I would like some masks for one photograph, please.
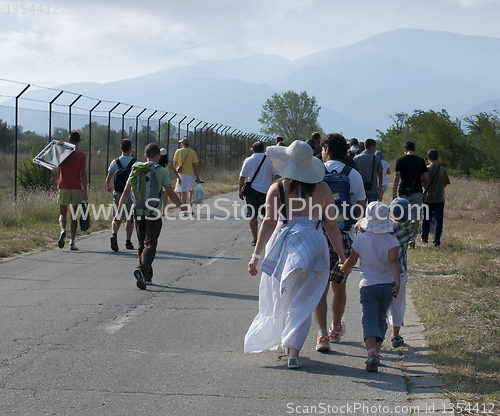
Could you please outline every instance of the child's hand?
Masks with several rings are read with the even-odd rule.
[[[339,268],[342,273],[346,274],[350,274],[352,270],[352,269],[348,267],[345,263],[339,263]]]

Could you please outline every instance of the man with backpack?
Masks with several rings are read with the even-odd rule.
[[[328,184],[336,199],[336,205],[339,209],[339,214],[337,222],[341,231],[345,258],[349,258],[354,237],[354,224],[363,214],[366,206],[365,201],[366,196],[361,175],[354,169],[344,164],[344,158],[347,153],[347,142],[341,134],[333,133],[323,138],[321,144],[323,161],[325,165],[326,174],[324,180]],[[330,257],[330,283],[332,290],[332,322],[327,331],[327,296],[329,287],[327,286],[322,298],[315,310],[315,316],[318,327],[318,333],[316,351],[330,351],[330,343],[339,343],[346,330],[346,325],[342,318],[346,302],[346,283],[348,275],[341,272],[339,266],[339,256],[329,243]],[[354,209],[354,203],[360,206],[361,212]]]
[[[162,214],[167,205],[162,209],[162,203],[168,195],[176,206],[181,207],[181,201],[172,189],[172,183],[169,172],[159,165],[160,155],[160,149],[157,144],[151,143],[146,146],[145,153],[147,163],[135,163],[117,207],[118,216],[123,206],[131,195],[134,202],[134,219],[138,243],[139,265],[134,271],[137,287],[142,290],[146,290],[146,285],[151,285],[153,274],[152,264],[155,257],[158,240],[162,227]],[[114,222],[120,221],[120,217],[115,217]],[[186,211],[187,209],[184,205],[181,210]],[[166,190],[162,196],[162,188]]]
[[[121,141],[120,147],[122,154],[119,158],[113,160],[108,169],[108,173],[106,179],[106,190],[113,193],[113,216],[116,217],[117,213],[116,208],[123,192],[130,174],[132,170],[132,166],[138,161],[131,156],[132,148],[132,143],[128,138]],[[129,198],[125,205],[126,209],[122,212],[121,219],[117,221],[113,220],[111,225],[112,235],[110,239],[111,249],[115,252],[119,250],[117,239],[117,234],[122,221],[126,221],[126,249],[133,250],[134,248],[131,238],[133,231],[133,218],[131,214],[132,204],[132,200]]]
[[[357,170],[362,175],[367,202],[368,203],[378,200],[381,187],[382,187],[383,177],[382,173],[383,169],[381,159],[375,155],[376,149],[376,141],[373,139],[367,139],[365,142],[366,149],[354,158]]]

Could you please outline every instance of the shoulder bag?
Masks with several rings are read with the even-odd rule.
[[[249,181],[245,182],[241,188],[240,193],[245,197],[247,197],[252,191],[251,185],[253,182],[258,173],[262,166],[267,156],[268,155],[264,155],[264,156],[258,167],[258,168],[253,176],[251,181]]]

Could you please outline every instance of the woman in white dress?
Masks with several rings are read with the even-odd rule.
[[[329,250],[323,230],[344,263],[345,259],[341,237],[336,221],[335,202],[329,187],[322,181],[325,171],[323,163],[313,156],[312,148],[303,141],[295,141],[289,147],[271,146],[267,148],[268,161],[282,178],[270,187],[266,199],[266,216],[262,223],[255,248],[248,266],[249,273],[253,276],[258,274],[257,266],[265,247],[266,254],[261,266],[262,273],[259,294],[259,311],[245,336],[244,352],[261,352],[265,350],[276,350],[280,345],[285,349],[289,349],[288,368],[298,368],[302,366],[298,358],[299,354],[310,328],[312,314],[322,296],[328,281],[329,271]]]

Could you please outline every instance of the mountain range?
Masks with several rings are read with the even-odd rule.
[[[143,76],[107,83],[77,83],[62,85],[58,88],[96,98],[130,103],[136,106],[187,115],[201,120],[226,124],[247,132],[259,132],[261,127],[258,121],[263,103],[276,92],[280,93],[288,90],[303,91],[315,96],[321,108],[319,122],[325,132],[341,132],[347,137],[376,137],[377,130],[386,130],[392,123],[390,116],[397,112],[411,113],[415,110],[447,110],[450,116],[459,118],[484,111],[500,110],[500,85],[498,73],[500,66],[500,39],[415,29],[402,29],[384,33],[351,45],[326,50],[292,61],[277,55],[255,55],[239,59],[200,62],[189,66],[169,68]]]

